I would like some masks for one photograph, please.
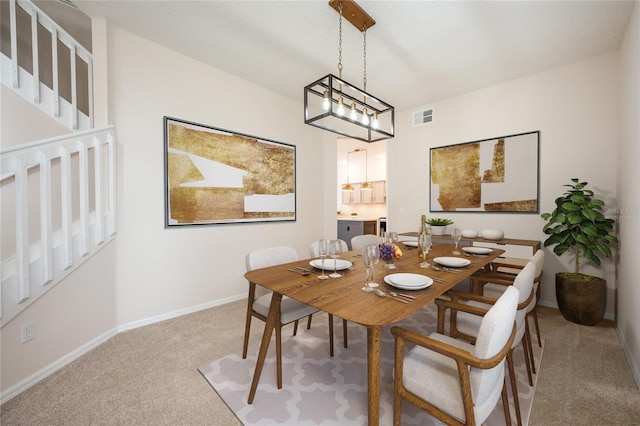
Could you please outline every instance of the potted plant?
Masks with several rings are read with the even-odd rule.
[[[612,254],[609,245],[619,243],[613,234],[615,220],[604,217],[602,211],[605,204],[602,200],[594,198],[594,192],[586,188],[588,184],[574,177],[571,184],[563,186],[571,188],[555,200],[556,208],[550,213],[544,213],[540,216],[547,222],[542,231],[549,236],[544,242],[545,247],[554,246],[553,251],[558,257],[569,251],[575,258],[573,272],[560,272],[556,274],[556,295],[559,308],[564,318],[572,322],[585,325],[595,325],[603,319],[606,303],[606,280],[579,272],[582,258],[601,266],[600,256],[609,258]]]
[[[431,218],[426,220],[426,222],[431,228],[432,235],[444,235],[446,226],[453,224],[452,220],[444,218]]]

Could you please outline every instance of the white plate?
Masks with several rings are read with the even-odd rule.
[[[471,263],[470,260],[456,257],[437,257],[432,259],[439,264],[444,266],[451,267],[463,267],[468,265]]]
[[[467,253],[474,254],[488,254],[494,251],[490,248],[484,247],[463,247],[462,250]]]
[[[432,285],[433,281],[432,279],[423,275],[407,273],[400,273],[396,274],[391,274],[384,277],[384,281],[388,284],[394,287],[405,290],[416,290],[423,289]]]
[[[352,266],[352,262],[340,259],[336,259],[336,270],[344,270],[349,268]],[[328,258],[324,262],[324,270],[334,270],[334,259]],[[318,269],[322,269],[322,259],[314,259],[309,262],[310,265]]]
[[[416,241],[403,241],[403,243],[405,246],[412,247],[418,247],[418,242]]]

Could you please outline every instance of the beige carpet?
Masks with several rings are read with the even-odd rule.
[[[240,425],[239,421],[196,369],[200,366],[242,348],[246,301],[232,303],[119,334],[104,344],[2,405],[0,419],[1,426],[24,425],[33,426],[70,425]],[[595,327],[585,327],[570,323],[563,319],[557,310],[539,307],[540,319],[545,348],[529,425],[562,426],[638,425],[640,417],[640,393],[632,375],[615,329],[607,322]],[[261,337],[262,329],[257,325],[252,332],[252,342]]]
[[[311,330],[301,329],[296,337],[286,334],[283,338],[283,389],[276,388],[275,343],[272,339],[254,403],[249,406],[247,399],[260,341],[256,339],[250,346],[247,359],[242,359],[241,350],[204,365],[199,370],[245,426],[287,425],[358,426],[367,424],[367,349],[366,328],[355,324],[349,324],[349,348],[342,347],[342,328],[340,320],[336,330],[336,345],[334,357],[329,357],[328,344],[328,328],[326,314],[315,314]],[[389,327],[384,327],[382,333],[381,370],[380,425],[391,425],[393,416],[393,384],[394,340]],[[535,391],[528,383],[522,345],[513,352],[523,424],[527,426]],[[396,325],[427,335],[436,330],[436,307],[430,304]],[[444,424],[408,402],[403,402],[402,425],[442,425]],[[505,423],[502,403],[500,402],[485,423],[486,426],[499,426]],[[542,357],[542,349],[535,345],[534,355],[538,368]],[[510,407],[512,422],[516,424],[515,408],[512,401]]]

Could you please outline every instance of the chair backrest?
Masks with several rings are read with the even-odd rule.
[[[544,263],[545,253],[542,249],[539,249],[530,260],[530,262],[534,263],[535,267],[535,282],[539,282],[542,275]]]
[[[283,246],[278,246],[254,250],[246,255],[245,261],[247,271],[292,262],[298,260],[298,256],[296,250],[291,247]],[[256,290],[255,299],[265,294],[269,293],[269,291],[260,286],[256,286]]]
[[[483,359],[489,359],[501,351],[508,342],[511,335],[515,319],[520,290],[513,286],[509,286],[483,318],[479,329],[474,351],[474,356]],[[490,369],[471,368],[470,375],[471,388],[475,406],[482,405],[490,396],[496,392],[496,387],[502,389],[504,374],[504,360],[496,366]]]
[[[310,246],[310,257],[318,257],[319,255],[319,239],[318,241],[314,241]],[[350,251],[349,250],[347,243],[343,240],[339,239],[341,247],[341,251],[344,252]]]
[[[352,250],[362,250],[365,246],[369,245],[378,244],[381,238],[376,235],[372,234],[366,234],[354,236],[351,240],[351,244]]]

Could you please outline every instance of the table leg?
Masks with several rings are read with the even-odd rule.
[[[380,384],[381,341],[381,326],[371,326],[367,328],[368,374],[368,426],[379,426]]]
[[[252,404],[254,399],[260,377],[266,356],[268,348],[277,318],[280,314],[280,307],[282,298],[282,294],[274,292],[272,294],[271,301],[266,323],[265,324],[263,335],[256,364],[253,378],[247,403]]]

